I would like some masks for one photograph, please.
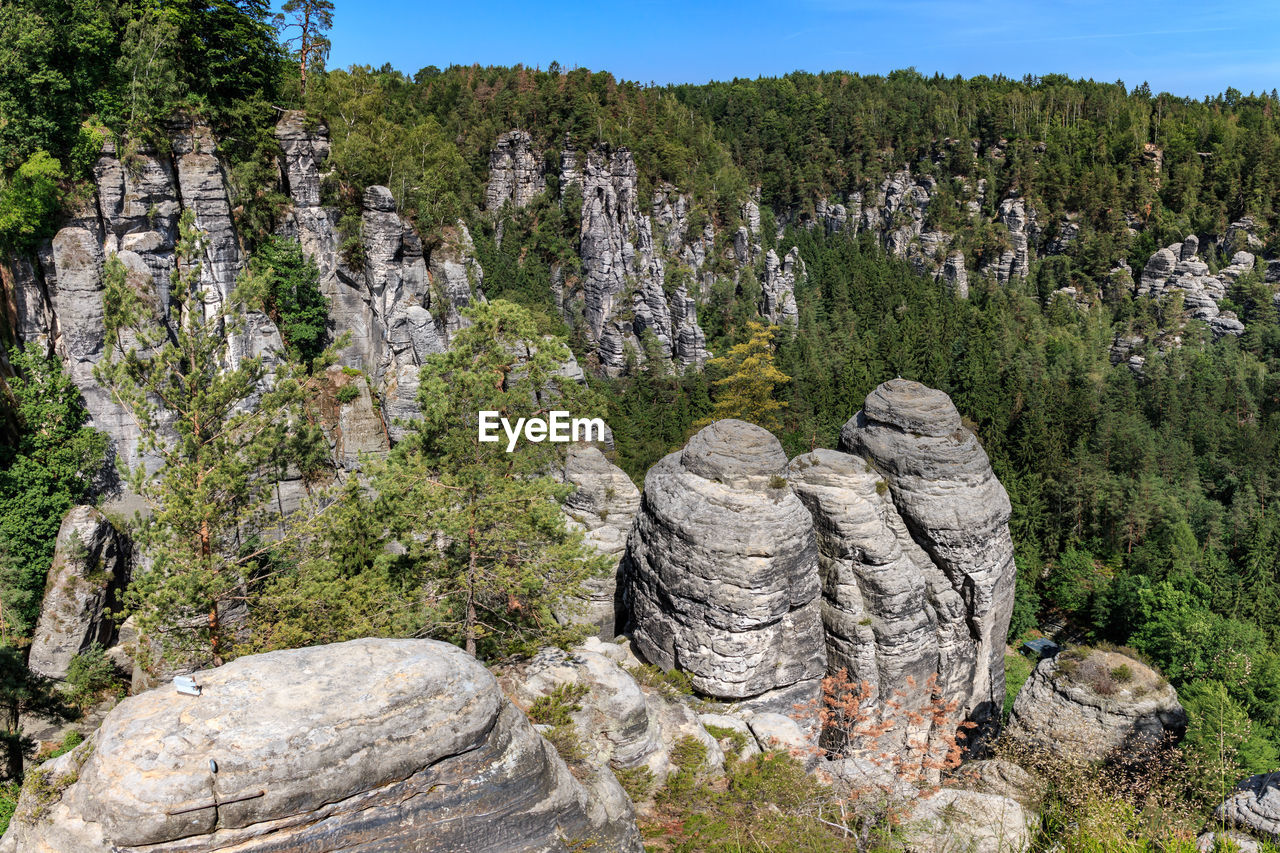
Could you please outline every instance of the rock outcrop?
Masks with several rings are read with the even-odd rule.
[[[640,512],[627,545],[626,596],[635,647],[643,657],[663,668],[685,670],[697,690],[712,697],[742,699],[782,688],[815,684],[825,671],[816,546],[810,514],[788,488],[783,475],[787,460],[778,440],[767,431],[741,421],[723,419],[701,430],[681,451],[668,455],[647,472]]]
[[[572,444],[567,450],[564,481],[575,486],[575,491],[565,499],[564,510],[571,526],[583,530],[585,542],[612,561],[611,569],[604,577],[591,579],[585,583],[587,595],[580,612],[564,614],[565,621],[597,626],[602,639],[611,639],[616,632],[616,613],[618,606],[618,570],[632,523],[640,507],[640,492],[623,471],[609,462],[596,446]]]
[[[545,649],[526,663],[507,668],[500,680],[511,696],[528,710],[539,700],[552,697],[555,690],[569,685],[583,691],[567,712],[584,762],[595,769],[633,770],[641,767],[650,772],[658,786],[675,770],[671,752],[682,737],[692,737],[707,748],[707,764],[711,770],[721,769],[725,761],[718,742],[705,731],[698,717],[686,704],[664,697],[658,690],[641,685],[624,667],[624,663],[638,664],[626,646],[592,638],[573,650]]]
[[[1009,722],[1008,736],[1024,743],[1076,759],[1094,761],[1111,758],[1122,752],[1125,758],[1137,757],[1175,737],[1179,737],[1188,720],[1172,686],[1142,662],[1115,652],[1077,648],[1040,662],[1017,696]]]
[[[72,658],[95,643],[107,650],[116,642],[117,627],[112,614],[120,608],[122,592],[129,581],[131,565],[130,544],[97,509],[89,506],[72,507],[64,518],[57,537],[55,553],[29,655],[28,666],[35,673],[53,679],[65,679]]]
[[[503,697],[493,676],[458,648],[431,640],[367,640],[246,657],[198,675],[202,695],[188,697],[168,685],[124,700],[91,739],[76,750],[40,768],[42,795],[26,793],[0,847],[2,853],[56,853],[148,849],[208,851],[411,849],[487,851],[555,851],[586,844],[600,850],[641,851],[639,837],[625,795],[605,799],[589,793],[519,711]]]
[[[762,281],[762,302],[759,313],[777,326],[784,323],[796,324],[798,312],[794,294],[797,283],[806,276],[806,270],[797,246],[792,248],[781,261],[775,251],[771,249],[765,255],[764,277]]]
[[[959,414],[947,394],[907,380],[895,379],[880,385],[868,395],[863,409],[845,425],[840,436],[841,450],[863,457],[880,474],[908,536],[895,535],[900,547],[915,560],[927,594],[937,646],[937,680],[941,695],[957,700],[959,714],[979,724],[979,738],[997,728],[1004,697],[1004,646],[1013,604],[1015,573],[1012,542],[1009,531],[1010,502],[977,438],[962,425]]]
[[[1030,847],[1031,840],[1026,813],[1017,801],[1001,796],[972,791],[944,788],[920,798],[904,821],[905,853],[1022,853]]]
[[[1253,776],[1239,784],[1234,792],[1215,810],[1215,818],[1225,823],[1257,834],[1273,843],[1280,843],[1280,772]]]
[[[535,150],[530,133],[522,130],[511,130],[499,136],[490,155],[490,174],[485,196],[485,209],[496,212],[509,202],[517,209],[525,207],[547,187],[540,153]]]
[[[1199,239],[1194,235],[1189,235],[1183,241],[1158,250],[1148,259],[1137,285],[1137,295],[1148,295],[1162,302],[1176,295],[1181,296],[1184,310],[1189,317],[1207,322],[1215,338],[1231,335],[1240,336],[1246,329],[1233,312],[1220,310],[1219,305],[1236,281],[1255,267],[1258,259],[1248,251],[1237,251],[1232,255],[1230,263],[1216,274],[1211,274],[1208,264],[1199,257]]]

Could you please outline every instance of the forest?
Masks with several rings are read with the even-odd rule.
[[[1018,578],[1011,644],[1052,629],[1074,642],[1130,647],[1170,680],[1191,717],[1185,751],[1239,777],[1280,768],[1280,314],[1262,265],[1237,281],[1227,298],[1248,331],[1215,341],[1205,325],[1115,282],[1118,262],[1139,270],[1153,251],[1187,235],[1219,236],[1244,216],[1256,222],[1263,258],[1280,251],[1280,95],[1231,90],[1204,100],[1058,76],[960,79],[898,71],[882,77],[839,72],[671,86],[646,86],[582,67],[325,68],[321,59],[302,77],[297,52],[261,0],[19,0],[0,6],[0,249],[11,260],[32,255],[84,201],[100,146],[161,145],[175,116],[198,116],[217,132],[235,202],[235,226],[248,257],[245,296],[279,323],[291,360],[263,416],[306,422],[306,400],[334,358],[315,270],[279,229],[291,202],[278,186],[276,111],[297,108],[325,123],[333,140],[323,202],[338,211],[348,252],[358,248],[360,200],[367,185],[386,185],[429,249],[459,219],[471,229],[488,299],[455,349],[423,369],[424,419],[370,477],[370,492],[351,486],[277,542],[238,539],[257,487],[243,462],[315,470],[317,434],[256,432],[255,442],[172,457],[172,472],[202,470],[228,482],[226,506],[163,479],[148,487],[166,508],[141,534],[159,550],[158,570],[123,605],[145,625],[160,626],[200,603],[239,596],[248,578],[251,632],[235,644],[215,625],[185,642],[219,662],[242,653],[372,635],[441,637],[494,661],[567,639],[542,604],[554,588],[578,585],[594,566],[551,508],[565,488],[543,476],[547,458],[527,455],[503,471],[476,457],[457,422],[489,394],[480,375],[488,341],[555,336],[495,408],[518,409],[552,379],[554,354],[587,356],[583,329],[556,309],[552,271],[575,269],[581,200],[555,185],[561,151],[604,143],[633,152],[642,199],[670,184],[693,198],[692,231],[710,221],[718,238],[713,285],[697,296],[712,361],[684,372],[650,352],[622,374],[560,389],[611,425],[617,463],[634,482],[711,418],[732,414],[770,426],[790,455],[836,445],[840,429],[878,383],[900,376],[946,391],[980,439],[1012,502]],[[16,725],[17,707],[34,707],[43,687],[22,667],[63,513],[100,495],[107,446],[56,358],[16,341],[8,298],[0,318],[0,704],[11,780],[32,755]],[[992,222],[998,202],[1014,190],[1052,224],[1073,216],[1080,237],[1005,286],[977,275],[965,300],[887,252],[872,235],[811,228],[818,200],[848,200],[904,167],[939,180],[928,226],[959,233],[975,266],[1008,248],[1008,235]],[[760,339],[758,282],[734,275],[724,256],[753,189],[759,188],[765,249],[799,249],[808,273],[796,285],[797,322]],[[493,141],[510,128],[527,128],[548,165],[548,192],[520,212],[482,210]],[[156,417],[148,392],[195,371],[192,360],[214,344],[193,332],[160,362],[141,364],[122,354],[100,376],[148,424]],[[189,388],[190,442],[201,445],[200,406],[243,429],[253,416],[233,413],[262,367],[200,373],[208,394]],[[1176,331],[1182,345],[1149,355],[1140,373],[1110,357],[1117,335]],[[755,343],[772,363],[759,396],[730,397],[738,353]],[[415,535],[417,523],[464,541],[480,516],[483,539],[433,557]],[[236,547],[184,553],[182,538],[217,516],[215,532]],[[108,328],[146,330],[127,293],[117,289]],[[541,573],[511,571],[511,554],[534,541],[546,556]],[[988,186],[977,226],[957,212],[979,180]],[[1054,293],[1068,285],[1093,298],[1088,308]],[[506,611],[508,588],[529,602],[516,618]],[[1207,238],[1206,260],[1215,271],[1227,262]]]

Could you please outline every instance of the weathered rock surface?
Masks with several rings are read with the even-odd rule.
[[[115,643],[116,625],[111,613],[119,607],[121,594],[130,577],[130,548],[127,538],[120,534],[98,510],[89,506],[72,507],[63,519],[28,660],[30,670],[49,678],[64,679],[72,657],[96,643],[106,650]]]
[[[534,149],[530,133],[522,130],[511,130],[499,136],[490,155],[490,175],[485,197],[485,209],[495,212],[509,202],[518,209],[526,206],[546,188],[541,155]]]
[[[939,626],[930,597],[929,578],[939,574],[912,539],[879,473],[861,457],[832,450],[818,450],[794,458],[788,468],[788,480],[814,519],[823,592],[822,607],[829,673],[845,670],[855,686],[864,684],[878,701],[880,718],[867,720],[868,727],[891,717],[894,727],[874,744],[846,744],[828,740],[826,745],[837,750],[868,748],[905,754],[908,742],[930,737],[931,722],[914,716],[928,699],[923,686],[939,673]]]
[[[1219,845],[1223,843],[1229,843],[1235,845],[1225,849],[1237,851],[1237,853],[1262,853],[1261,843],[1253,838],[1234,831],[1226,832],[1206,832],[1197,837],[1196,842],[1197,853],[1215,853],[1223,848]]]
[[[616,611],[618,607],[618,570],[632,523],[640,507],[640,492],[623,471],[609,462],[596,446],[572,444],[567,450],[564,480],[577,488],[563,503],[570,525],[584,531],[584,540],[599,553],[609,557],[612,565],[605,577],[586,581],[587,596],[580,613],[564,614],[567,622],[598,626],[601,639],[611,639],[616,632]]]
[[[1044,793],[1037,779],[1017,764],[999,758],[967,762],[956,771],[955,787],[1013,799],[1022,805],[1026,814],[1031,815],[1039,809]]]
[[[637,652],[664,669],[684,669],[698,691],[717,698],[745,698],[820,678],[825,672],[816,549],[812,521],[803,504],[790,492],[782,475],[787,461],[778,440],[766,431],[741,421],[725,420],[710,425],[691,438],[684,450],[669,455],[647,472],[641,510],[628,542],[626,594]]]
[[[962,426],[959,414],[946,394],[907,380],[897,379],[881,384],[868,395],[863,409],[845,424],[841,434],[841,449],[863,457],[879,472],[915,548],[899,537],[907,552],[915,551],[917,563],[923,572],[930,607],[934,611],[938,651],[938,686],[942,695],[957,700],[959,714],[979,724],[978,738],[995,728],[1004,699],[1004,646],[1013,604],[1015,573],[1012,542],[1008,527],[1011,505],[976,437]]]
[[[781,261],[776,252],[770,248],[765,256],[765,267],[762,285],[762,303],[760,307],[761,315],[774,324],[795,323],[798,315],[794,293],[798,281],[805,277],[806,271],[797,246],[792,248]]]
[[[1015,699],[1007,735],[1022,742],[1081,760],[1103,760],[1121,752],[1122,757],[1136,756],[1182,734],[1188,720],[1172,686],[1144,664],[1122,654],[1098,650],[1071,650],[1040,662]]]
[[[591,638],[585,644],[572,650],[546,649],[527,662],[507,669],[501,680],[509,695],[528,710],[540,698],[549,697],[561,684],[586,688],[586,692],[574,704],[579,708],[568,713],[586,764],[595,769],[607,767],[622,770],[645,767],[659,786],[675,768],[670,753],[681,737],[693,737],[708,748],[708,764],[714,769],[723,767],[724,759],[718,743],[702,728],[698,716],[682,703],[668,700],[656,690],[642,686],[622,667],[627,661],[636,662],[625,647]]]
[[[594,842],[593,849],[640,851],[638,834],[623,798],[607,804],[584,789],[521,713],[503,697],[493,676],[458,648],[428,640],[358,640],[347,643],[247,657],[198,675],[203,695],[187,697],[166,686],[124,700],[85,745],[42,770],[61,793],[55,802],[38,807],[30,796],[23,799],[0,849],[4,853],[50,853],[147,850],[466,850],[470,851],[567,850],[577,843]]]
[[[1199,241],[1195,235],[1189,235],[1182,241],[1156,251],[1147,262],[1137,286],[1137,295],[1148,295],[1162,302],[1175,295],[1181,296],[1186,316],[1207,322],[1216,339],[1228,335],[1239,336],[1246,330],[1233,311],[1221,312],[1219,305],[1236,281],[1255,267],[1257,258],[1248,251],[1235,251],[1229,264],[1216,274],[1210,274],[1209,267],[1198,255]]]
[[[1021,853],[1030,847],[1031,836],[1027,826],[1027,816],[1019,802],[1005,797],[971,791],[945,788],[920,798],[904,823],[905,837],[904,849],[909,853]]]
[[[1215,810],[1215,818],[1226,823],[1257,834],[1274,842],[1280,842],[1280,772],[1253,776],[1239,784],[1234,792]]]

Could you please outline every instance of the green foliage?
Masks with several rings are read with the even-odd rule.
[[[37,150],[20,165],[6,184],[0,186],[0,249],[10,252],[27,252],[33,249],[39,241],[52,235],[55,214],[60,207],[61,191],[59,184],[65,177],[60,162],[42,150]]]
[[[0,782],[0,837],[6,831],[16,809],[20,791],[20,784],[16,782]]]
[[[335,394],[335,398],[337,402],[344,405],[352,402],[360,396],[360,390],[358,385],[351,384],[340,387]]]
[[[111,661],[106,655],[102,646],[95,642],[86,649],[73,656],[69,663],[65,681],[69,688],[68,699],[73,703],[82,707],[89,705],[106,692],[120,691],[123,687]]]
[[[262,309],[279,328],[290,357],[310,366],[326,348],[329,301],[321,292],[318,279],[319,273],[314,262],[305,257],[297,241],[273,235],[260,244],[249,260],[250,278],[242,285],[245,298]]]
[[[570,352],[561,340],[540,335],[533,316],[516,304],[497,299],[466,309],[471,324],[457,333],[448,352],[428,357],[422,371],[419,401],[423,415],[373,478],[387,529],[404,550],[397,563],[405,573],[420,576],[436,611],[424,631],[458,642],[471,653],[491,657],[529,651],[540,645],[568,641],[579,630],[558,625],[550,609],[571,604],[586,579],[603,570],[606,563],[583,545],[580,533],[567,531],[559,503],[571,488],[546,475],[558,459],[559,445],[524,441],[508,454],[505,443],[478,441],[479,412],[498,411],[513,424],[552,408],[570,410],[574,417],[589,417],[598,410],[598,401],[580,386],[556,375]],[[419,535],[422,530],[439,531],[440,545]]]
[[[85,738],[79,731],[72,729],[65,733],[61,742],[46,755],[42,756],[42,760],[48,760],[59,757],[73,750],[84,742]]]
[[[37,713],[56,719],[66,718],[70,713],[51,681],[32,672],[26,667],[24,651],[6,642],[0,642],[0,749],[1,753],[0,776],[9,781],[22,781],[24,774],[24,760],[34,754],[35,743],[23,733],[21,726],[23,715]]]
[[[1018,693],[1031,674],[1037,664],[1020,653],[1005,653],[1005,674],[1006,692],[1002,718],[1007,721]]]
[[[291,423],[299,422],[303,391],[295,364],[281,364],[268,384],[261,358],[245,358],[232,367],[226,364],[227,339],[244,325],[240,297],[208,307],[199,288],[200,263],[193,263],[202,241],[189,210],[180,222],[179,261],[170,286],[177,312],[172,327],[156,323],[129,288],[108,285],[106,326],[113,345],[95,369],[95,376],[120,401],[141,430],[141,448],[161,459],[161,469],[150,475],[141,467],[132,474],[132,486],[151,504],[152,514],[139,522],[137,535],[154,560],[153,569],[135,577],[126,593],[125,608],[136,617],[141,634],[156,641],[166,657],[187,662],[221,662],[229,650],[221,615],[228,605],[243,598],[243,588],[266,553],[266,547],[244,548],[242,543],[278,523],[272,473],[281,474],[291,464]],[[256,396],[256,407],[246,411],[242,404]]]
[[[578,702],[589,692],[586,684],[563,683],[555,686],[550,694],[537,698],[528,711],[529,719],[535,723],[553,726],[571,725],[571,714],[582,709]]]
[[[17,430],[16,441],[0,443],[0,634],[30,635],[37,618],[61,520],[68,510],[88,495],[95,475],[103,468],[107,443],[104,435],[84,426],[89,417],[75,385],[63,374],[57,358],[46,358],[35,344],[8,354],[16,373],[7,383]]]

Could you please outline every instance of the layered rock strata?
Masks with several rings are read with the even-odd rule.
[[[640,511],[628,543],[625,598],[631,618],[633,643],[640,655],[662,668],[685,670],[697,690],[712,697],[739,699],[818,680],[826,670],[813,522],[803,504],[788,489],[783,475],[787,460],[777,439],[765,430],[741,421],[723,420],[704,428],[680,451],[669,455],[648,471]]]
[[[112,711],[96,734],[78,749],[38,769],[44,794],[26,793],[0,847],[2,853],[47,853],[156,850],[213,851],[425,849],[483,851],[560,851],[587,844],[598,850],[641,851],[630,806],[613,779],[615,798],[589,794],[523,715],[503,697],[493,676],[458,648],[429,640],[369,640],[245,657],[197,676],[202,694],[188,697],[167,686],[128,698]]]

